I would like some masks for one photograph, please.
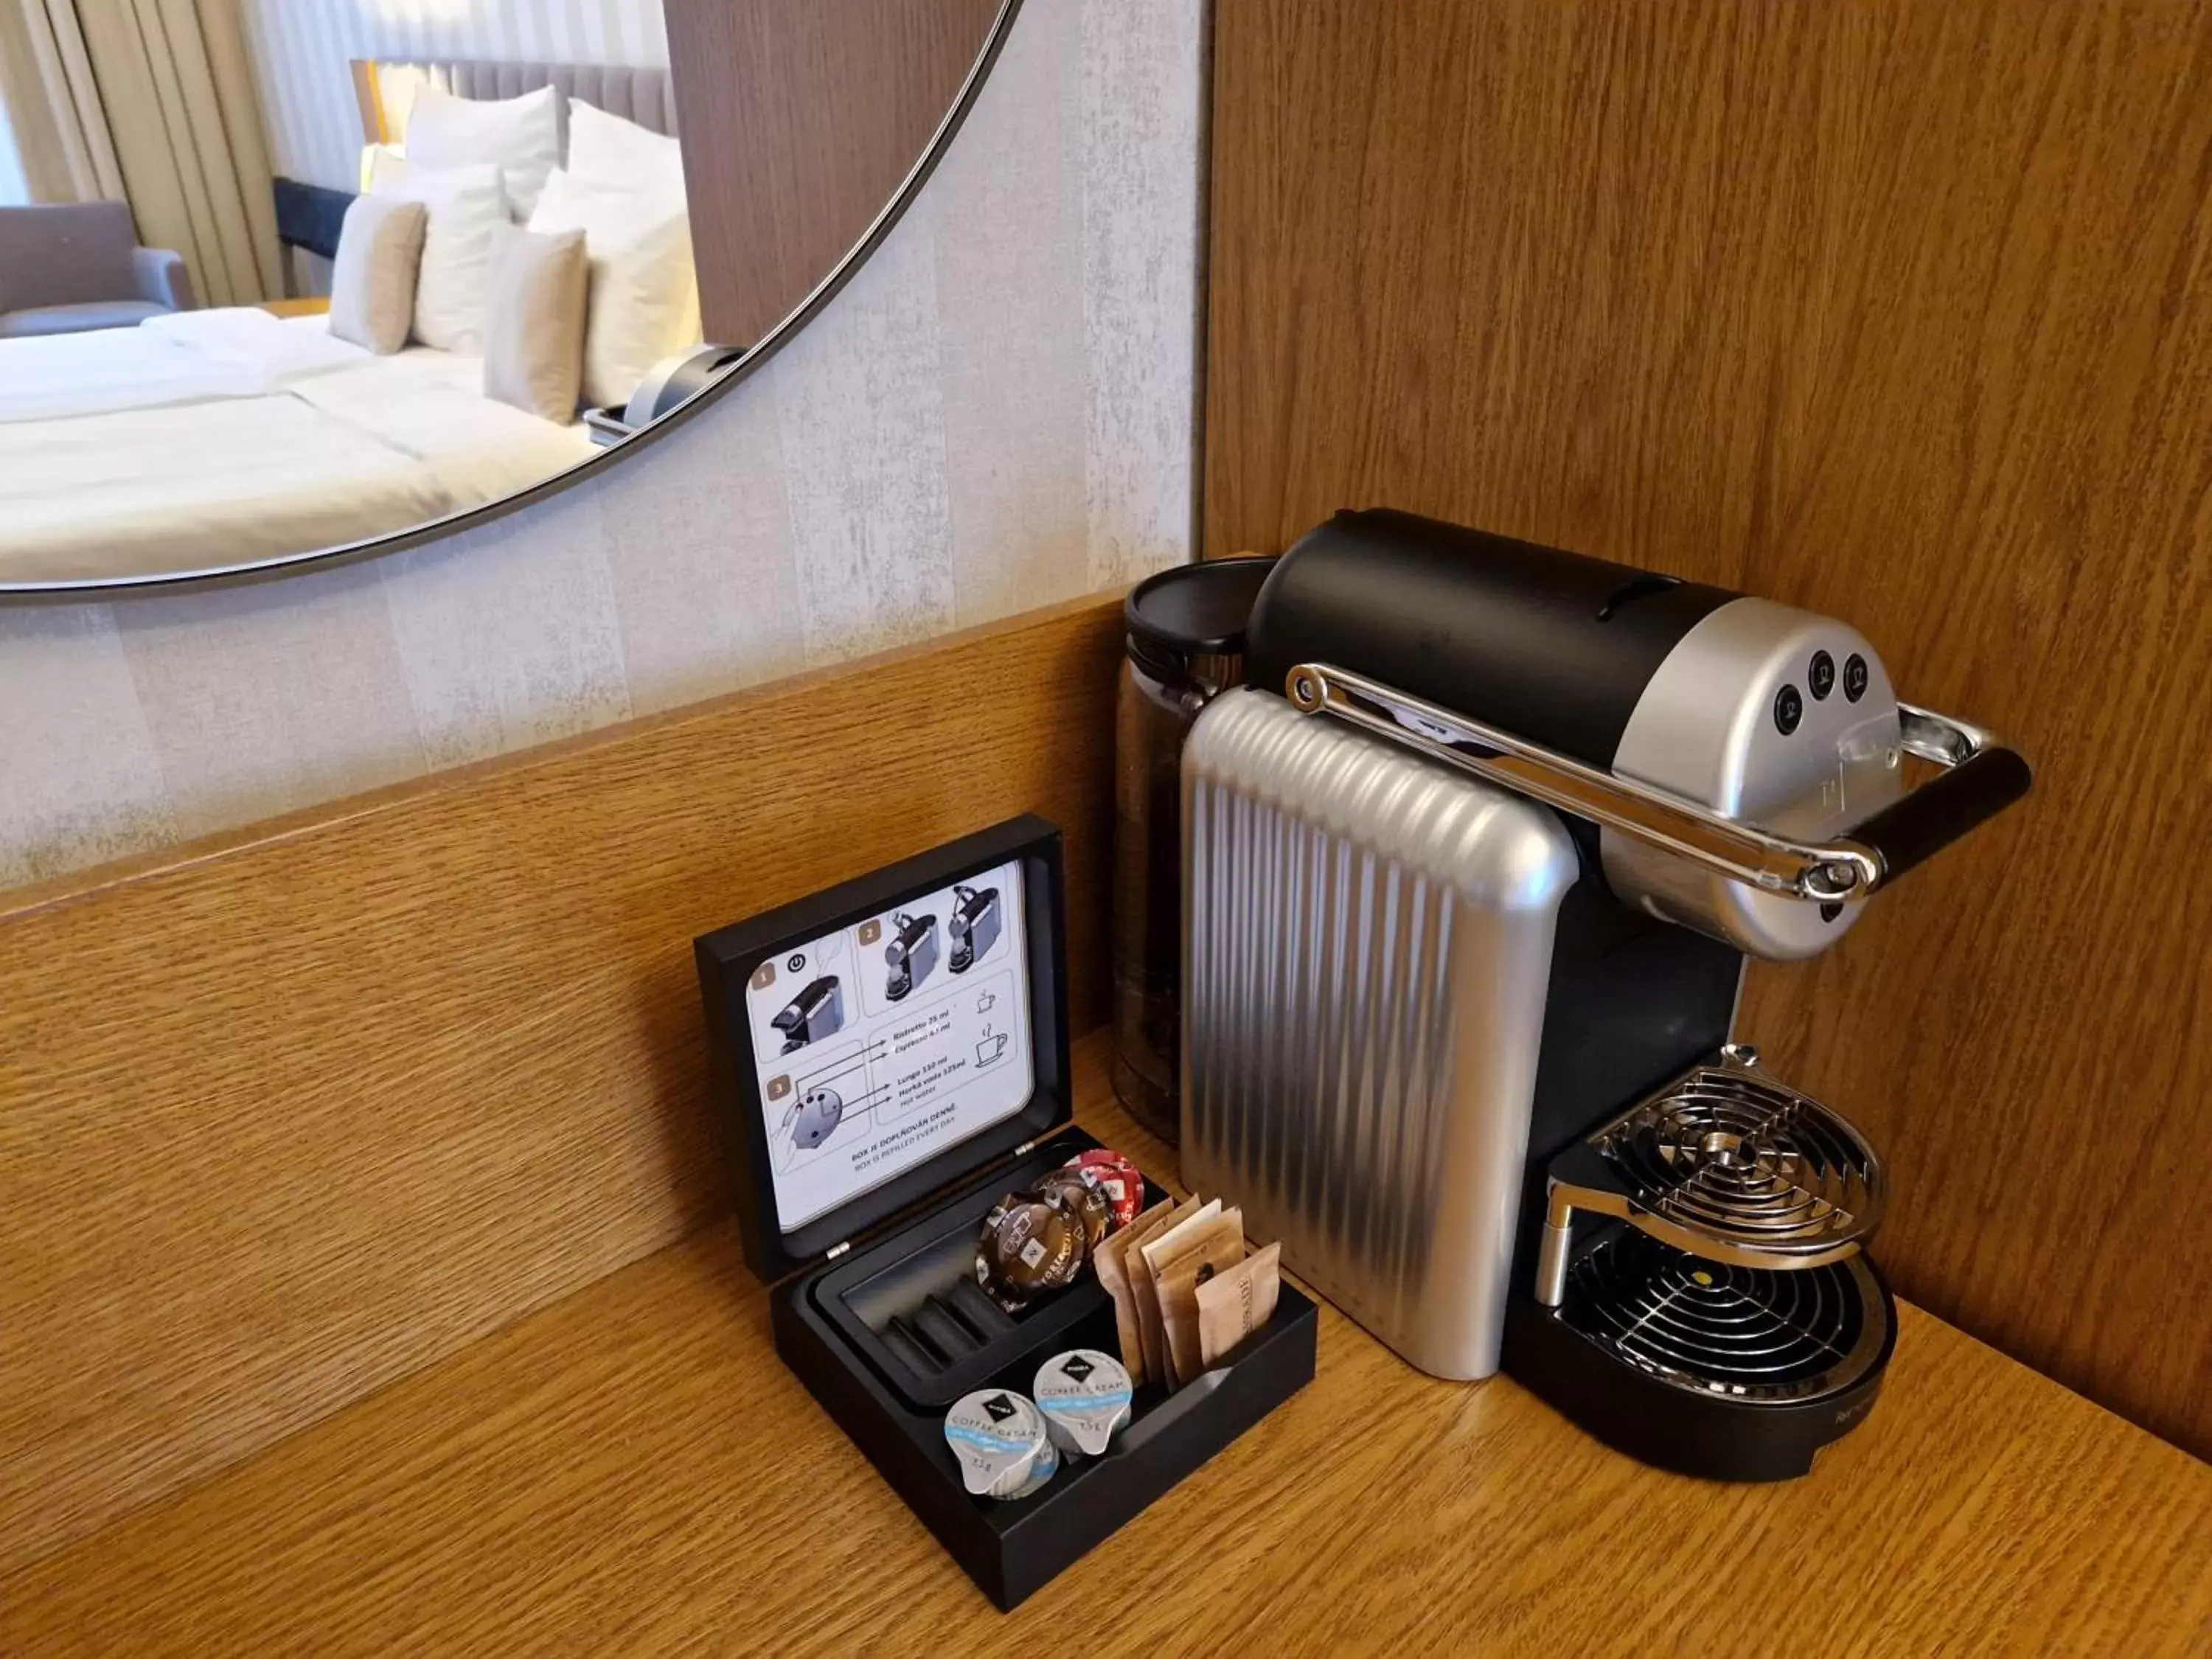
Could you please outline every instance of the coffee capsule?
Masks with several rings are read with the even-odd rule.
[[[1053,1172],[1040,1181],[1037,1190],[1077,1215],[1084,1224],[1087,1251],[1094,1251],[1115,1224],[1113,1199],[1104,1190],[1103,1180],[1095,1170],[1070,1165]]]
[[[985,1218],[979,1236],[975,1269],[976,1282],[1009,1312],[1018,1310],[1036,1296],[1073,1284],[1088,1256],[1087,1238],[1082,1220],[1054,1197],[1030,1190],[1002,1197]]]
[[[1145,1206],[1146,1186],[1142,1174],[1127,1156],[1109,1148],[1097,1148],[1079,1153],[1066,1167],[1088,1170],[1097,1175],[1114,1208],[1114,1225],[1117,1228],[1127,1225]]]
[[[1048,1482],[1058,1471],[1061,1460],[1061,1453],[1048,1437],[1039,1449],[1031,1465],[1029,1475],[1018,1489],[1006,1495],[1006,1502],[1028,1498]]]
[[[969,1493],[1003,1498],[1013,1497],[1030,1478],[1039,1455],[1049,1443],[1042,1418],[1032,1401],[1005,1389],[987,1389],[963,1396],[947,1413],[944,1431]]]
[[[1131,1417],[1133,1389],[1129,1374],[1119,1361],[1099,1351],[1079,1349],[1056,1355],[1038,1371],[1035,1382],[1035,1402],[1044,1420],[1050,1441],[1072,1455],[1097,1455],[1105,1452],[1115,1431]]]

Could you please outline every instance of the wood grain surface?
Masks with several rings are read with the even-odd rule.
[[[1084,601],[312,811],[95,874],[0,896],[0,1567],[18,1564],[230,1462],[708,1222],[727,1207],[708,1108],[693,937],[1027,810],[1066,830],[1073,1029],[1102,1023],[1119,595]]]
[[[1000,0],[662,0],[684,138],[684,155],[705,333],[708,339],[749,345],[788,313],[854,245],[922,153],[984,44]]]
[[[1808,1480],[1761,1489],[1695,1482],[1650,1471],[1603,1449],[1504,1379],[1473,1388],[1425,1380],[1324,1306],[1316,1382],[1010,1617],[994,1611],[774,1355],[765,1302],[726,1226],[697,1236],[465,1351],[210,1483],[0,1583],[0,1648],[16,1659],[58,1655],[1014,1652],[1137,1654],[1407,1652],[1903,1655],[2003,1650],[2141,1656],[2202,1651],[2212,1629],[2212,1469],[1910,1307],[1886,1391],[1867,1425],[1823,1454]],[[1079,1049],[1087,1126],[1159,1170],[1164,1157],[1108,1101],[1103,1046]]]
[[[2212,1186],[2193,1174],[2212,1124],[2212,891],[2191,866],[2212,841],[2212,7],[2092,0],[1641,4],[1638,0],[1218,0],[1214,62],[1206,546],[1276,550],[1337,507],[1391,505],[1727,585],[1848,618],[1875,641],[1908,697],[2006,732],[2039,769],[2030,801],[1907,882],[1824,960],[1755,971],[1740,1028],[1783,1073],[1863,1123],[1890,1163],[1896,1195],[1878,1252],[1905,1294],[2200,1455],[2212,1445]]]

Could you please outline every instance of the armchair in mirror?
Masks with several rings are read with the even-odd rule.
[[[874,246],[948,137],[1013,11],[1013,0],[443,0],[434,7],[363,0],[173,0],[157,32],[86,0],[0,0],[0,597],[35,597],[269,576],[407,545],[508,509],[619,460],[670,419],[726,390],[805,322]]]

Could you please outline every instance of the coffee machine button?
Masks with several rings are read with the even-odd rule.
[[[1855,704],[1863,697],[1868,688],[1869,677],[1867,661],[1863,655],[1854,653],[1846,659],[1843,672],[1844,690],[1847,699]]]
[[[1795,685],[1785,684],[1777,695],[1774,705],[1774,720],[1778,731],[1784,736],[1793,734],[1801,723],[1803,709],[1802,696]]]
[[[1814,700],[1825,700],[1832,690],[1835,677],[1835,665],[1832,655],[1824,650],[1815,652],[1811,659],[1808,669],[1808,688]]]

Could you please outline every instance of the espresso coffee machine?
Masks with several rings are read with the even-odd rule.
[[[1767,1073],[1731,1030],[1746,957],[1800,959],[1835,944],[1877,890],[2027,792],[2028,767],[1984,731],[1899,702],[1873,646],[1845,623],[1768,601],[1390,511],[1340,514],[1285,554],[1260,593],[1248,634],[1247,683],[1205,710],[1185,746],[1183,1179],[1243,1207],[1254,1235],[1283,1241],[1285,1263],[1420,1370],[1467,1380],[1504,1368],[1594,1434],[1651,1464],[1717,1479],[1787,1478],[1869,1411],[1894,1342],[1894,1302],[1863,1251],[1885,1202],[1881,1162],[1844,1117]],[[1940,770],[1914,788],[1906,771],[1923,761]]]

